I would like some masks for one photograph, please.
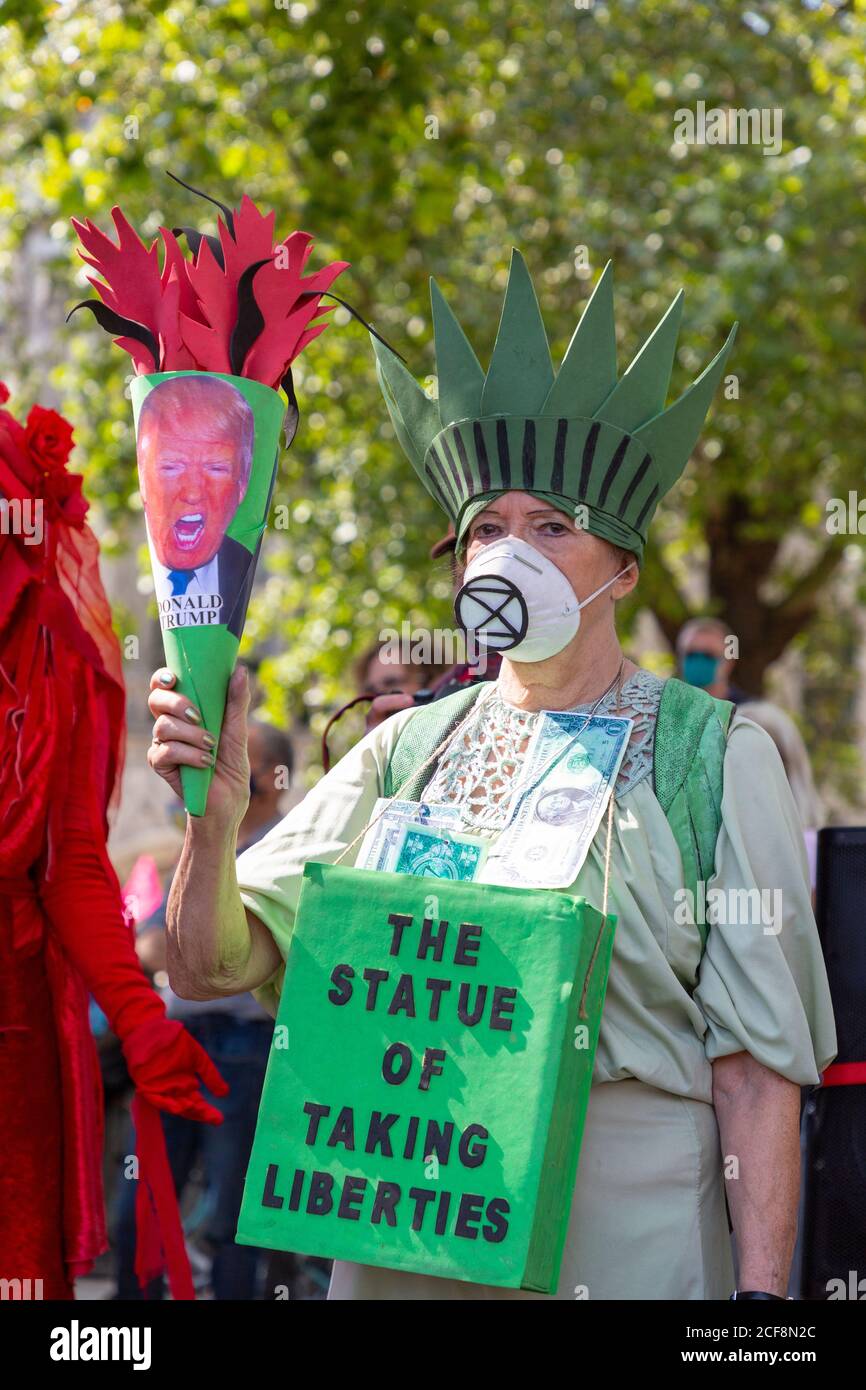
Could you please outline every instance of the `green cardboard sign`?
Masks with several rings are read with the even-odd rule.
[[[176,688],[201,710],[204,726],[218,739],[224,711],[227,687],[234,667],[276,473],[280,431],[285,415],[285,403],[280,393],[250,378],[191,371],[158,373],[134,377],[131,387],[141,489],[166,662],[177,678]],[[191,815],[204,815],[212,769],[181,768],[185,807]]]
[[[306,866],[236,1239],[243,1243],[493,1285],[554,1292],[557,1284],[598,1037],[615,921],[569,894],[391,874],[311,863]]]

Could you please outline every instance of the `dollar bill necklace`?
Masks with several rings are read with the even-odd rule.
[[[417,775],[436,763],[450,745],[456,742],[478,714],[475,703],[454,731],[449,732],[418,769],[413,769],[392,795],[391,801],[397,801]],[[510,823],[523,801],[525,796],[539,784],[563,754],[569,751],[585,729],[603,700],[615,687],[619,687],[625,662],[624,656],[615,678],[594,703],[580,729],[563,752],[556,755],[535,780],[521,795],[506,824]],[[340,864],[387,812],[389,802],[388,798],[381,798],[382,805],[334,860],[334,864]],[[608,863],[609,857],[610,822],[608,828]],[[607,875],[605,881],[605,905],[607,898]],[[620,693],[618,689],[617,709],[619,713]],[[610,804],[612,808],[613,797],[611,793]]]
[[[619,710],[619,687],[624,667],[624,657],[614,679],[596,700],[586,716],[583,723],[566,745],[553,756],[534,779],[515,796],[513,805],[508,812],[506,825],[510,825],[515,819],[526,798],[542,783],[552,769],[572,751],[587,728],[603,700],[616,688],[618,689],[617,714]]]

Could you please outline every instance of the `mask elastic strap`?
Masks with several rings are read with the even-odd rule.
[[[580,610],[611,585],[637,563],[632,561],[610,579],[578,604]]]

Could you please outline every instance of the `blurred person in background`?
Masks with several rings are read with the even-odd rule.
[[[386,659],[385,650],[388,644],[384,641],[376,641],[355,663],[355,680],[357,693],[363,695],[369,694],[378,698],[401,694],[411,697],[415,692],[426,687],[430,673],[430,667],[423,664],[403,664]]]
[[[430,668],[385,666],[386,670],[402,673],[406,677],[399,687],[392,683],[388,688],[374,691],[376,697],[371,704],[366,716],[365,727],[368,732],[391,715],[416,703],[429,703],[446,697],[463,688],[485,680],[495,680],[499,672],[500,658],[496,653],[485,653],[482,661],[463,660],[444,670],[435,671]],[[462,583],[463,567],[456,554],[456,536],[452,526],[431,546],[430,559],[435,562],[449,558],[453,591],[456,593]],[[424,680],[420,686],[413,682],[409,672],[423,672]],[[359,674],[367,672],[368,653],[357,668]],[[368,677],[366,691],[359,680],[359,693],[365,693],[374,688]],[[375,678],[375,665],[368,674]],[[419,691],[424,698],[418,699]]]
[[[774,741],[781,758],[803,827],[813,895],[815,890],[817,857],[817,832],[824,822],[824,807],[815,786],[807,748],[795,723],[785,712],[767,700],[749,700],[743,711],[749,719],[764,728]]]
[[[365,718],[365,727],[368,731],[396,712],[427,700],[432,668],[425,664],[388,660],[390,642],[380,638],[355,661],[354,670],[356,694],[340,706],[327,721],[321,738],[321,753],[323,768],[327,772],[331,764],[329,736],[334,725],[347,713],[358,705],[367,704],[368,708]]]
[[[421,664],[393,662],[385,659],[386,642],[378,641],[361,655],[355,664],[356,695],[336,711],[327,724],[322,738],[322,764],[327,773],[331,764],[327,738],[335,723],[354,706],[368,699],[370,703],[365,716],[365,731],[369,732],[392,715],[415,705],[431,703],[484,680],[496,680],[501,660],[496,653],[485,653],[479,661],[464,660],[444,669]],[[463,567],[456,555],[456,536],[452,526],[430,548],[430,559],[434,562],[448,560],[453,591],[457,591],[462,583]]]
[[[735,658],[727,655],[731,632],[730,625],[721,619],[700,616],[685,623],[677,638],[677,656],[683,680],[704,690],[715,697],[729,700],[771,736],[781,757],[803,827],[813,894],[815,886],[817,843],[817,830],[823,822],[823,811],[814,783],[807,749],[795,724],[789,715],[769,700],[753,697],[734,684],[732,678],[737,663]]]
[[[184,1194],[196,1169],[200,1170],[205,1192],[205,1215],[199,1233],[212,1257],[211,1286],[216,1300],[251,1300],[257,1296],[262,1251],[234,1242],[243,1187],[273,1032],[273,1019],[249,993],[201,1003],[180,998],[167,985],[162,991],[169,1017],[180,1020],[216,1064],[230,1085],[229,1095],[215,1102],[224,1120],[218,1131],[204,1133],[196,1124],[176,1116],[163,1122],[169,1158],[179,1201]],[[238,854],[262,838],[281,819],[280,802],[293,770],[293,749],[288,735],[274,726],[255,719],[249,724],[250,800],[238,834]],[[143,1296],[134,1277],[132,1239],[136,1182],[122,1184],[118,1210],[117,1298],[161,1298],[163,1281],[156,1280]],[[165,899],[159,910],[139,928],[137,947],[142,964],[155,979],[166,974]]]
[[[727,653],[732,630],[723,620],[713,617],[699,617],[687,621],[680,630],[675,644],[681,678],[689,684],[702,689],[715,698],[729,700],[735,706],[754,698],[734,684],[732,677],[738,661]]]

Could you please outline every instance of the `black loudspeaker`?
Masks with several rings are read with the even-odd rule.
[[[804,1299],[825,1300],[832,1297],[866,1301],[866,1084],[824,1086],[811,1096],[805,1110],[805,1181],[802,1240],[801,1295]],[[839,1063],[866,1063],[866,827],[834,828],[819,831],[816,894],[816,916],[827,968],[836,1022]]]

